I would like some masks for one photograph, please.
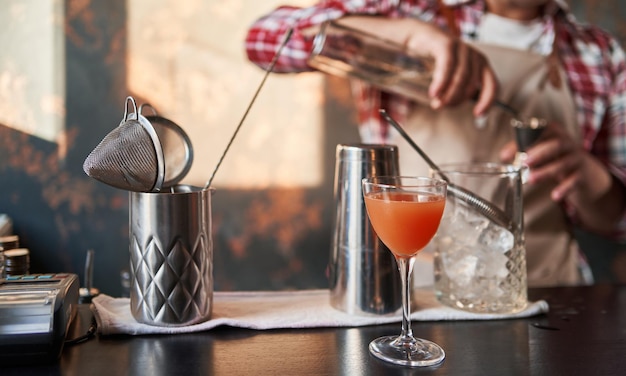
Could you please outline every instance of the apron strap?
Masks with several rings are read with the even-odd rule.
[[[460,37],[460,30],[459,26],[456,21],[455,14],[454,15],[455,10],[447,6],[442,0],[438,0],[438,4],[442,14],[446,21],[446,24],[449,30],[450,34],[456,37]]]
[[[557,41],[559,30],[558,23],[553,19],[554,27],[554,40],[552,44],[552,50],[547,58],[548,70],[548,79],[554,88],[560,89],[562,85],[562,81],[560,73],[561,62],[560,57],[558,50]]]

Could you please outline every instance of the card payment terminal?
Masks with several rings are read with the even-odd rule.
[[[59,359],[69,327],[76,314],[79,295],[79,284],[77,275],[68,273],[57,273],[53,274],[40,274],[13,276],[0,280],[0,364],[48,363]]]

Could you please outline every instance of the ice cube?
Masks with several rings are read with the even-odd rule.
[[[442,260],[444,265],[444,269],[448,277],[456,284],[460,286],[466,286],[471,283],[475,276],[477,267],[479,263],[478,257],[470,252],[464,247],[454,243],[452,249],[450,249],[443,255]]]
[[[494,252],[504,253],[508,251],[513,248],[515,239],[513,234],[506,229],[493,223],[489,223],[483,230],[480,235],[479,240],[480,244],[486,246]]]

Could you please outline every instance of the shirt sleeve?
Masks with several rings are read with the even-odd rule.
[[[568,67],[570,85],[578,95],[579,119],[582,137],[583,147],[602,162],[617,181],[626,189],[626,54],[615,38],[599,28],[589,25],[579,26],[574,32],[570,31],[571,39],[570,48],[560,51],[563,63]],[[617,240],[626,240],[626,209],[615,229],[607,229],[608,235]],[[566,207],[566,211],[574,223],[578,223],[578,215],[572,207]]]
[[[290,27],[294,28],[291,38],[283,50],[276,63],[274,71],[278,73],[292,73],[309,71],[313,70],[306,62],[313,45],[314,33],[307,33],[306,29],[321,24],[326,21],[337,19],[349,14],[377,15],[382,16],[398,16],[401,2],[397,0],[325,0],[305,9],[291,6],[282,6],[263,16],[254,22],[249,29],[245,41],[245,48],[248,59],[263,69],[267,69]],[[432,0],[419,0],[418,3],[423,3],[422,7],[432,6]]]
[[[605,149],[608,153],[605,155],[599,154],[600,159],[605,158],[609,170],[613,175],[622,185],[625,192],[626,190],[626,55],[624,51],[617,41],[611,38],[609,52],[611,64],[611,69],[613,77],[613,85],[610,92],[609,99],[609,103],[602,131],[606,133],[606,137],[599,136],[597,140],[600,144],[599,150]],[[616,230],[616,237],[620,240],[626,240],[626,210],[625,210]]]

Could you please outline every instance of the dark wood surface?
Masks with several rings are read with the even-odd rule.
[[[443,364],[433,368],[406,368],[390,365],[373,358],[368,352],[368,343],[378,336],[399,333],[399,324],[354,328],[337,328],[259,331],[224,327],[201,333],[164,336],[98,336],[82,344],[66,347],[58,364],[39,366],[35,365],[0,368],[1,375],[186,375],[408,375],[421,374],[444,375],[626,375],[626,286],[594,285],[595,286],[534,289],[529,290],[530,300],[545,299],[551,304],[549,314],[525,319],[488,321],[413,322],[413,331],[418,336],[435,341],[445,349],[447,356]],[[88,321],[89,310],[81,309],[81,325]],[[75,329],[76,335],[86,328]]]

